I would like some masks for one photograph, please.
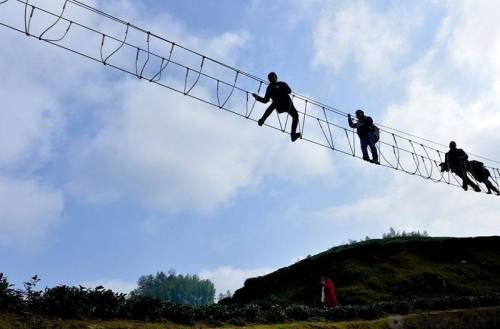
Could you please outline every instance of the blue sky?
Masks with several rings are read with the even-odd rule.
[[[140,275],[173,268],[182,273],[195,273],[214,280],[219,291],[238,288],[246,277],[263,274],[351,239],[380,236],[390,228],[425,231],[442,236],[498,235],[500,229],[498,200],[453,189],[383,169],[373,167],[303,142],[291,144],[285,136],[224,113],[216,112],[202,104],[109,69],[1,27],[0,67],[3,73],[0,114],[0,269],[17,285],[37,273],[48,287],[59,283],[95,285],[100,284],[127,292]],[[348,112],[363,107],[378,121],[446,144],[451,137],[469,151],[497,159],[500,122],[498,107],[500,92],[500,29],[496,21],[497,4],[490,2],[405,1],[272,1],[133,1],[94,1],[88,3],[263,78],[271,69],[291,85],[292,89]],[[22,18],[12,1],[0,8],[0,19],[21,25]],[[52,0],[39,5],[60,8],[62,1]]]

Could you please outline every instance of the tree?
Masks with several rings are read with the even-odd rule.
[[[388,233],[384,233],[382,237],[383,239],[400,238],[415,238],[427,237],[429,236],[428,232],[424,230],[423,232],[417,231],[415,231],[407,232],[403,230],[402,232],[398,231],[397,231],[393,228],[391,226]]]
[[[226,298],[231,298],[232,296],[232,294],[230,290],[227,290],[226,293],[219,293],[218,295],[218,299],[216,300],[220,301]]]
[[[142,296],[151,297],[161,300],[184,304],[192,304],[197,305],[210,304],[214,302],[215,292],[214,284],[209,280],[202,280],[196,275],[188,275],[176,274],[175,270],[171,269],[168,273],[159,272],[154,275],[149,275],[141,276],[138,281],[138,288],[131,292],[131,297]]]

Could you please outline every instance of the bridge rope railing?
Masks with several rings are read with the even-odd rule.
[[[6,19],[0,15],[0,25],[45,42],[133,76],[147,81],[247,119],[256,122],[256,101],[250,97],[253,92],[260,94],[269,83],[265,80],[214,59],[76,0],[63,0],[60,12],[49,10],[28,0],[5,0],[0,2],[0,12],[6,6],[11,6],[10,10],[19,13]],[[444,161],[442,144],[376,123],[381,131],[381,139],[377,145],[380,156],[381,166],[440,183],[461,187],[461,182],[454,174],[441,172],[439,164]],[[292,98],[299,112],[299,127],[303,140],[355,158],[363,159],[356,147],[357,136],[354,130],[345,126],[347,113],[297,93],[293,93]],[[84,23],[80,17],[72,17],[68,12],[70,6],[80,10],[83,15],[94,15],[105,22],[101,25],[112,23],[117,24],[122,32],[121,37]],[[268,119],[266,126],[289,134],[288,121],[288,114],[284,120],[276,113],[274,119]],[[495,185],[499,187],[500,169],[487,165]],[[96,43],[90,49],[83,47],[81,38],[85,33],[87,41]],[[32,22],[37,17],[47,24],[39,23],[38,32],[34,32]],[[484,157],[473,155],[488,162],[500,163]],[[72,32],[80,38],[71,41]],[[157,49],[153,49],[153,43],[162,45]],[[52,32],[60,35],[52,37],[47,36]],[[425,141],[436,146],[425,145]],[[484,193],[484,188],[478,183]]]

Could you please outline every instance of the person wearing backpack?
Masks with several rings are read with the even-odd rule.
[[[457,142],[451,141],[449,145],[450,149],[445,155],[445,161],[442,167],[441,171],[450,171],[462,179],[462,188],[466,191],[468,190],[468,186],[470,186],[477,192],[481,192],[481,188],[477,185],[468,177],[467,172],[471,170],[467,155],[464,150],[457,148]]]
[[[357,129],[357,133],[359,137],[363,156],[363,160],[371,162],[376,164],[380,164],[378,157],[378,153],[376,145],[379,139],[379,129],[375,126],[371,117],[365,115],[363,111],[358,109],[355,113],[358,122],[354,123],[350,114],[348,114],[348,121],[350,128]],[[372,156],[371,160],[368,154],[368,148],[369,146]]]

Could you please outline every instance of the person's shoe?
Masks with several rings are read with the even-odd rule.
[[[261,126],[264,124],[264,120],[260,119],[258,121],[258,125]]]
[[[381,165],[380,164],[379,160],[372,160],[371,162],[377,165]]]
[[[487,194],[492,194],[492,192],[490,191],[488,191]]]
[[[474,190],[476,192],[481,192],[481,189],[479,187],[475,187]]]
[[[463,191],[467,191],[468,190],[468,186],[467,185],[463,185],[462,188],[465,190]]]
[[[371,162],[370,158],[366,157],[363,157],[363,160],[366,161]]]
[[[301,137],[301,133],[293,133],[292,132],[291,137],[292,142],[296,141],[297,139]]]

